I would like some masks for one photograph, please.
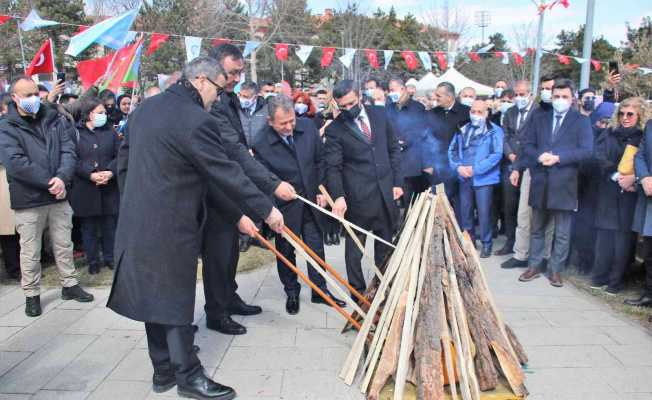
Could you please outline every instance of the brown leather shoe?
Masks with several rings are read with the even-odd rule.
[[[538,278],[542,275],[541,274],[538,268],[530,267],[521,275],[520,274],[519,281],[524,282],[528,282]]]
[[[555,287],[563,287],[563,284],[561,276],[559,272],[552,272],[549,279],[551,285]]]

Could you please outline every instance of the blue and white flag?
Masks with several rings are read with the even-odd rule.
[[[301,61],[304,65],[305,64],[312,51],[314,47],[315,46],[305,45],[301,45],[295,52],[297,56]]]
[[[185,42],[187,57],[187,62],[189,62],[196,58],[200,56],[202,39],[201,37],[185,36],[184,40]]]
[[[356,48],[346,48],[345,50],[345,54],[340,57],[339,59],[346,68],[350,68],[351,65],[356,52]]]
[[[432,60],[430,54],[426,51],[420,51],[419,50],[418,55],[423,65],[424,69],[428,71],[432,71]]]
[[[38,14],[36,10],[32,9],[28,15],[20,25],[20,28],[24,31],[29,31],[38,28],[56,25],[59,25],[59,23],[55,21],[45,20],[41,18]]]
[[[247,57],[248,56],[259,47],[260,43],[261,42],[255,41],[247,41],[243,52],[243,57]]]
[[[384,57],[384,68],[386,71],[391,61],[394,51],[392,50],[385,50],[383,51]]]
[[[130,34],[129,30],[140,9],[134,9],[118,16],[113,17],[99,23],[72,37],[68,48],[65,53],[74,57],[78,55],[92,44],[96,43],[116,50],[122,48],[128,40]]]

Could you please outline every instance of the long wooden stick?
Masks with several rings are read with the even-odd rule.
[[[361,242],[357,235],[353,231],[351,227],[348,222],[344,222],[343,225],[345,229],[354,242],[367,260],[373,267],[375,272],[378,277],[382,282],[382,273],[371,257],[366,251],[365,246]],[[325,198],[330,207],[333,208],[335,204],[332,198],[326,189],[323,185],[319,185],[319,189],[322,194]]]
[[[328,303],[332,307],[348,320],[359,331],[361,327],[359,323],[349,314],[339,306],[317,286],[300,270],[295,266],[285,257],[267,240],[259,233],[255,231],[255,238],[259,240],[266,247],[275,254],[277,258],[281,260],[285,265],[299,276],[308,286]]]
[[[348,281],[341,276],[334,268],[327,263],[308,246],[295,234],[286,226],[284,228],[284,233],[285,233],[300,246],[304,249],[307,254],[326,270],[332,274],[335,279],[343,285],[361,302],[366,305],[370,306],[371,304],[367,299],[354,288],[350,285]]]
[[[369,231],[364,229],[329,211],[321,207],[315,203],[297,194],[296,198],[327,215],[331,216],[344,224],[348,224],[354,229],[364,234],[372,237],[376,240],[394,249],[396,248],[396,246],[385,240],[381,238]]]

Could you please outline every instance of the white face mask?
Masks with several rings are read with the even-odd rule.
[[[559,98],[552,100],[552,105],[554,109],[557,113],[563,113],[567,112],[570,108],[571,104],[571,102],[565,99]]]
[[[485,123],[486,119],[485,117],[480,116],[472,114],[470,116],[470,122],[472,126],[477,128],[482,126]]]
[[[551,103],[552,99],[552,92],[551,90],[543,89],[541,92],[541,100],[545,103]]]
[[[467,106],[471,107],[472,106],[475,99],[470,97],[463,97],[460,99],[460,103]]]
[[[504,89],[502,88],[495,88],[494,93],[495,91],[495,96],[496,98],[500,98],[502,94]]]
[[[514,106],[514,104],[512,103],[506,102],[502,102],[500,105],[500,112],[502,113],[506,113],[510,108]]]
[[[101,127],[105,125],[107,121],[107,114],[103,113],[98,113],[94,115],[93,122],[93,126],[97,128]]]
[[[395,103],[399,101],[401,96],[401,93],[397,92],[390,92],[387,97],[391,100],[390,101]]]
[[[294,107],[297,114],[300,115],[301,115],[307,112],[309,107],[308,106],[308,105],[301,103],[296,103]]]
[[[516,98],[515,96],[514,102],[516,106],[519,110],[523,110],[523,109],[527,108],[527,107],[529,103],[529,99],[528,97],[518,96]]]

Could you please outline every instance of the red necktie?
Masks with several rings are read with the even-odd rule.
[[[365,119],[361,116],[357,118],[359,122],[362,130],[367,139],[371,142],[372,140],[372,134],[369,127],[364,120]]]

